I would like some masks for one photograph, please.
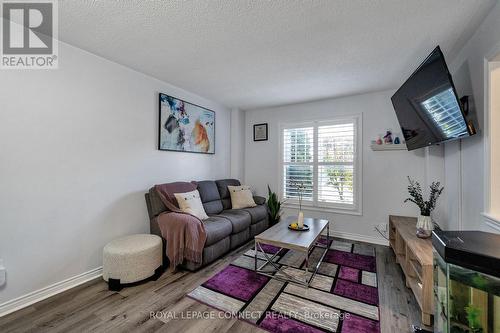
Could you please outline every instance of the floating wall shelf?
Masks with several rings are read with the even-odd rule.
[[[381,144],[383,145],[372,144],[370,148],[374,151],[386,151],[403,150],[407,151],[407,147],[406,144]]]

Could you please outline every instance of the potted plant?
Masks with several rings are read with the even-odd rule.
[[[279,222],[282,212],[281,207],[282,203],[278,198],[277,194],[276,193],[271,191],[269,184],[268,186],[268,198],[267,202],[268,210],[270,218],[270,225],[273,225]]]
[[[413,180],[408,176],[409,184],[408,189],[410,197],[404,200],[405,203],[409,201],[415,203],[419,207],[420,211],[420,215],[417,222],[417,236],[421,238],[426,238],[430,237],[434,228],[431,217],[431,213],[434,209],[438,198],[441,194],[445,187],[440,187],[440,182],[433,182],[430,187],[430,193],[429,200],[424,201],[421,187],[418,181]]]

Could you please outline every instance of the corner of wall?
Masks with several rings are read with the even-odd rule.
[[[230,115],[230,174],[231,178],[235,178],[244,181],[244,169],[245,147],[245,115],[243,111],[237,108],[232,108]]]

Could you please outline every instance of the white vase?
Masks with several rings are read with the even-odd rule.
[[[302,211],[299,211],[297,223],[298,223],[298,228],[301,229],[304,227],[304,216]]]
[[[428,238],[432,235],[432,231],[434,228],[432,220],[433,219],[429,216],[420,215],[417,220],[417,226],[416,224],[417,231],[416,235],[420,238]]]

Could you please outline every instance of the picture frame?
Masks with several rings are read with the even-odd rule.
[[[215,112],[209,109],[167,94],[159,93],[159,118],[158,141],[158,149],[164,151],[171,151],[210,154],[215,154]]]
[[[268,139],[268,123],[261,123],[259,124],[254,124],[253,127],[253,141],[267,141]]]

